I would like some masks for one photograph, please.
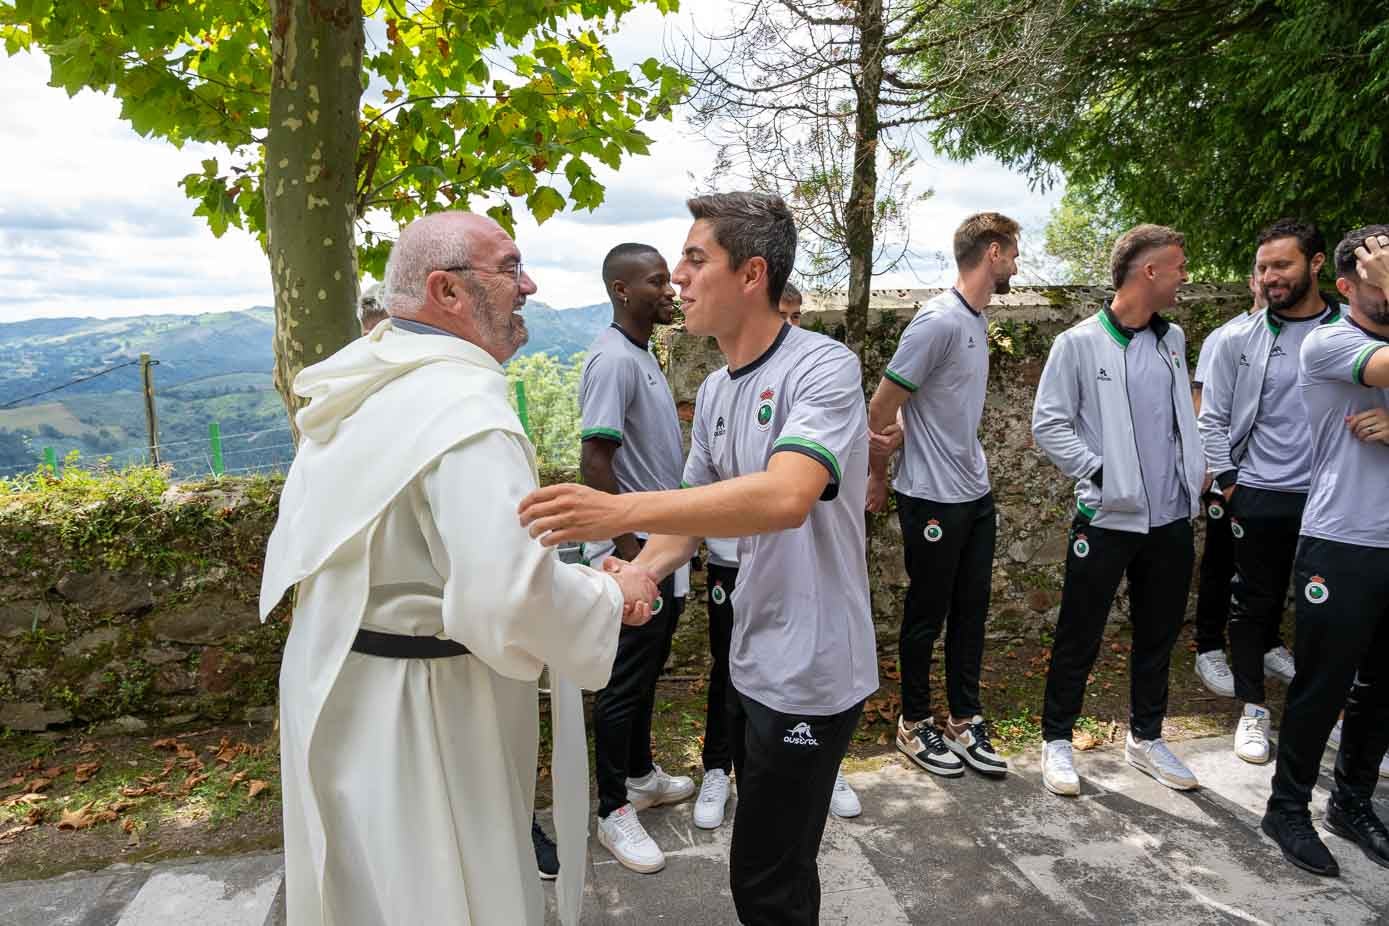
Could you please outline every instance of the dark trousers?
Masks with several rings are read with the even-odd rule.
[[[902,713],[907,722],[920,721],[932,715],[929,677],[934,646],[944,627],[946,634],[944,648],[947,701],[950,713],[955,719],[966,719],[982,713],[979,685],[992,580],[997,524],[993,493],[966,503],[940,503],[895,493],[909,580],[899,641],[902,682]]]
[[[736,809],[730,859],[730,883],[739,921],[747,926],[814,926],[819,922],[820,892],[817,858],[838,770],[862,711],[862,702],[841,713],[827,716],[792,715],[778,712],[734,690],[730,694],[744,718],[745,751],[736,767],[739,796]]]
[[[706,722],[702,755],[704,771],[719,769],[731,774],[743,748],[742,712],[735,708],[729,677],[729,658],[733,620],[732,594],[736,586],[738,568],[719,565],[711,562],[708,566],[708,625],[711,665],[707,689]]]
[[[1298,669],[1289,688],[1278,739],[1277,761],[1269,808],[1306,812],[1319,773],[1320,761],[1340,709],[1345,709],[1341,744],[1336,762],[1333,793],[1339,801],[1370,800],[1378,780],[1378,766],[1389,747],[1389,549],[1370,548],[1302,536],[1297,550],[1293,584],[1297,594],[1295,656]]]
[[[1062,599],[1046,684],[1042,726],[1045,741],[1069,740],[1083,704],[1087,680],[1099,652],[1107,620],[1121,576],[1128,575],[1133,645],[1130,655],[1130,727],[1135,739],[1160,738],[1168,700],[1170,659],[1184,616],[1194,557],[1192,525],[1185,518],[1150,530],[1147,534],[1096,528],[1078,514],[1071,529]]]
[[[1200,565],[1195,618],[1195,641],[1198,654],[1226,649],[1226,626],[1229,617],[1231,586],[1234,569],[1233,539],[1230,530],[1229,512],[1223,496],[1213,492],[1203,500],[1205,539]]]
[[[1236,572],[1231,584],[1231,599],[1228,632],[1236,698],[1247,703],[1264,704],[1266,700],[1263,655],[1277,644],[1297,543],[1306,494],[1271,491],[1243,486],[1236,488],[1229,502]]]
[[[639,627],[623,626],[620,631],[617,649],[609,684],[595,695],[593,707],[593,725],[595,768],[599,796],[598,817],[604,817],[627,803],[626,778],[640,778],[652,771],[651,730],[657,680],[669,654],[672,640],[685,599],[675,597],[673,579],[669,576],[661,585],[662,609],[646,624]]]

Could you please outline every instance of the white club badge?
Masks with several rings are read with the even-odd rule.
[[[1230,528],[1232,536],[1237,539],[1241,539],[1244,537],[1245,533],[1244,529],[1238,520],[1232,518]]]
[[[663,602],[664,604],[663,596],[658,595],[651,606],[651,613],[653,617],[660,614],[663,608]]]
[[[1309,603],[1316,604],[1322,604],[1329,600],[1329,590],[1323,578],[1318,575],[1313,575],[1310,580],[1304,588],[1304,596]]]
[[[769,387],[760,392],[759,401],[755,411],[755,421],[759,430],[768,430],[771,426],[775,410],[774,400],[776,391]]]
[[[940,541],[943,536],[943,530],[936,519],[930,519],[927,524],[923,532],[924,537],[926,541],[934,543]]]
[[[1224,518],[1225,511],[1222,505],[1218,502],[1211,502],[1207,509],[1207,515],[1210,520],[1219,520]]]
[[[721,583],[717,582],[711,590],[711,599],[714,604],[721,607],[727,600],[727,595]]]
[[[1073,552],[1079,558],[1086,558],[1090,552],[1090,544],[1085,534],[1081,533],[1076,535],[1073,545]]]

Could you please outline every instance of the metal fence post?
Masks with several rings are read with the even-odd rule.
[[[50,470],[50,474],[56,478],[58,474],[58,462],[56,452],[52,446],[43,448],[43,461],[45,466]]]
[[[209,425],[209,437],[211,453],[211,464],[214,475],[221,476],[224,472],[223,449],[219,422],[213,420]]]

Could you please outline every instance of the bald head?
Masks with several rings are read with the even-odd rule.
[[[384,281],[383,306],[391,316],[413,317],[423,308],[426,297],[426,285],[430,272],[452,268],[471,267],[482,252],[516,246],[503,229],[490,217],[459,211],[432,213],[415,219],[402,230],[388,260]]]

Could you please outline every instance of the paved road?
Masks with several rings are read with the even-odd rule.
[[[1224,737],[1182,743],[1177,749],[1204,783],[1200,792],[1173,793],[1127,767],[1118,748],[1077,754],[1085,792],[1076,801],[1051,796],[1041,788],[1037,754],[1025,754],[1015,763],[1019,773],[1000,783],[973,776],[945,782],[894,764],[876,772],[850,776],[864,803],[864,815],[853,821],[830,820],[820,858],[823,889],[822,923],[872,926],[1025,921],[1031,926],[1078,922],[1389,924],[1389,870],[1375,866],[1350,844],[1332,835],[1324,838],[1343,866],[1340,880],[1319,879],[1289,866],[1257,828],[1272,769],[1239,762]],[[0,884],[0,920],[7,926],[220,926],[274,926],[283,922],[280,857],[272,853],[222,859],[111,868],[44,881]],[[664,872],[646,877],[625,871],[594,843],[584,920],[585,924],[728,924],[736,922],[727,886],[726,863],[731,826],[710,833],[693,828],[688,805],[645,813],[642,817],[670,860]],[[1389,820],[1388,783],[1378,793],[1379,814]],[[1313,802],[1316,817],[1325,809],[1324,787]]]

